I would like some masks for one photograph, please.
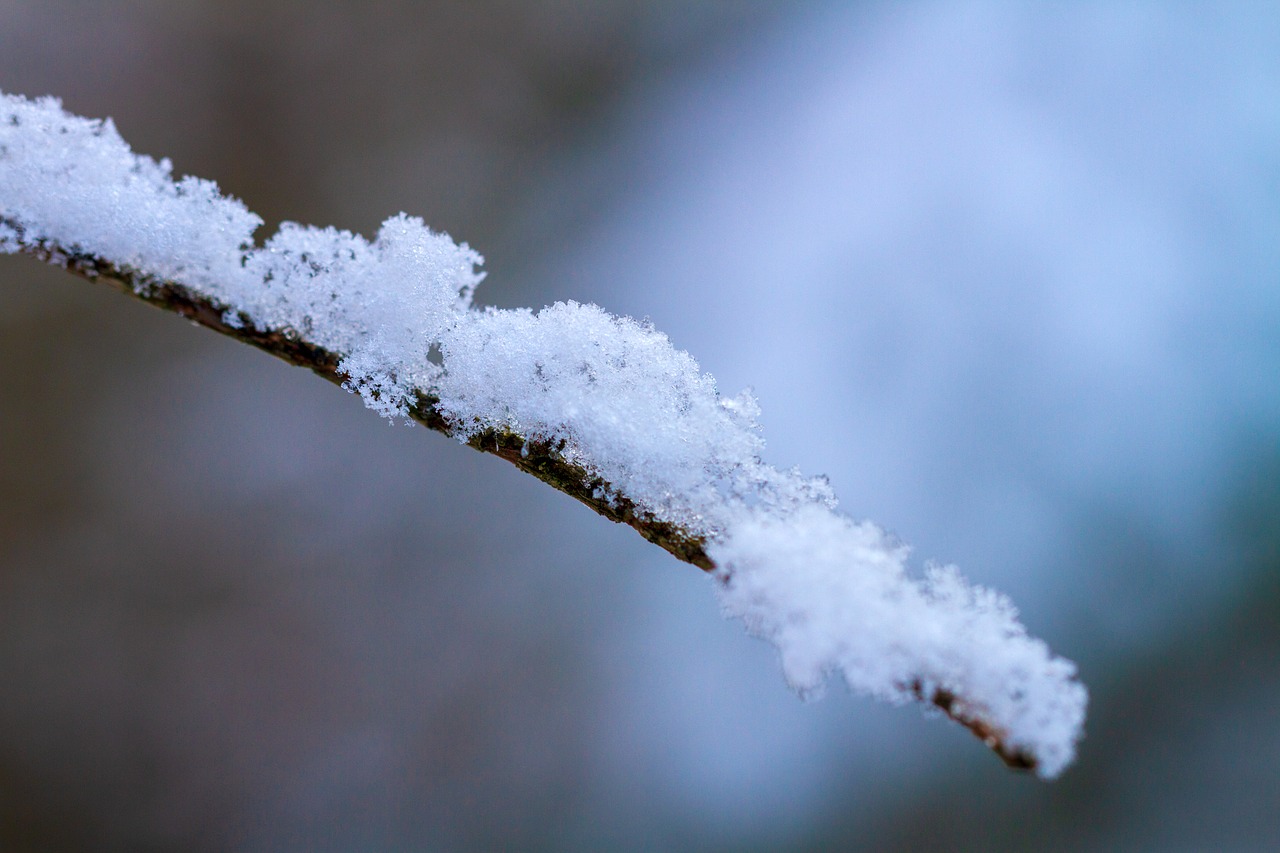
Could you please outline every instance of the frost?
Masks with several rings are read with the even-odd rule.
[[[1072,665],[1026,634],[1005,597],[966,584],[952,568],[933,568],[920,581],[906,574],[907,550],[874,526],[842,517],[827,482],[763,464],[758,405],[749,393],[722,398],[712,377],[652,326],[571,301],[539,310],[474,310],[470,304],[482,257],[404,213],[385,221],[373,242],[346,231],[287,223],[260,248],[252,240],[261,219],[206,180],[173,178],[171,165],[133,154],[110,123],[68,115],[55,100],[0,95],[0,252],[55,248],[69,256],[92,256],[141,273],[141,288],[172,281],[216,304],[225,326],[285,334],[339,354],[347,386],[383,415],[404,418],[419,393],[430,393],[461,439],[496,427],[531,441],[544,441],[607,485],[595,487],[598,499],[624,496],[642,511],[705,539],[716,570],[723,609],[777,646],[788,681],[804,695],[820,691],[828,675],[839,673],[853,689],[896,702],[938,690],[955,698],[961,718],[984,720],[1010,746],[1034,756],[1041,775],[1054,776],[1070,762],[1083,722],[1086,696]]]

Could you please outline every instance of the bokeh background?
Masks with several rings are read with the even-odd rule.
[[[0,0],[0,90],[61,96],[75,113],[113,117],[134,148],[216,181],[275,225],[285,218],[373,233],[383,218],[405,209],[488,256],[479,301],[509,307],[575,299],[654,321],[733,393],[750,384],[763,404],[769,462],[829,475],[846,508],[1014,597],[1031,631],[1080,664],[1092,708],[1078,763],[1053,785],[1008,772],[958,727],[832,689],[816,704],[788,693],[770,649],[719,618],[707,578],[503,464],[420,429],[392,427],[317,378],[26,258],[0,257],[0,843],[4,851],[933,850],[1272,850],[1280,848],[1280,19],[1273,4],[1027,3],[326,2]]]

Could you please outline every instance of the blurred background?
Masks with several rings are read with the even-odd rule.
[[[0,90],[61,96],[74,113],[112,117],[136,151],[172,158],[177,172],[213,179],[268,220],[261,237],[286,219],[371,233],[402,209],[478,248],[489,260],[479,302],[509,307],[575,299],[654,321],[733,393],[749,384],[761,400],[771,463],[829,475],[849,515],[873,518],[933,558],[1012,595],[1030,631],[1079,664],[1092,701],[1078,763],[1053,785],[1009,772],[957,726],[832,689],[816,704],[788,693],[771,649],[720,618],[706,577],[510,467],[424,430],[390,426],[318,378],[24,257],[0,257],[0,843],[2,851],[939,850],[1273,850],[1280,847],[1280,86],[1280,16],[1271,4],[481,2],[0,1]]]

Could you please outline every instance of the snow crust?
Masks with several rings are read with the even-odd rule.
[[[175,281],[221,304],[229,325],[248,323],[261,330],[288,330],[341,355],[348,386],[385,417],[404,417],[419,391],[432,393],[462,439],[493,427],[563,444],[563,453],[651,514],[708,538],[722,609],[777,646],[788,681],[804,695],[819,692],[829,675],[838,673],[855,690],[898,703],[937,688],[955,694],[962,714],[986,720],[1009,744],[1035,755],[1041,776],[1054,777],[1070,762],[1083,725],[1086,691],[1075,679],[1075,667],[1026,634],[1007,598],[966,584],[953,567],[929,568],[922,580],[906,573],[907,549],[869,522],[856,523],[839,514],[827,482],[763,464],[758,405],[749,393],[722,398],[712,377],[652,326],[569,301],[537,311],[471,308],[481,256],[404,213],[386,221],[372,242],[350,232],[287,223],[260,248],[252,238],[262,220],[205,179],[173,178],[171,164],[133,154],[110,122],[68,115],[57,100],[0,95],[0,252],[45,246],[106,259],[157,281]]]

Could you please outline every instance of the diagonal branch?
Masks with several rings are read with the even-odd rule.
[[[211,182],[188,176],[175,181],[169,163],[134,154],[110,123],[67,114],[55,99],[30,100],[0,93],[0,253],[28,253],[301,366],[363,397],[366,405],[389,417],[405,417],[504,459],[715,577],[722,610],[777,646],[785,677],[800,693],[815,693],[836,672],[855,690],[892,701],[920,700],[969,729],[1009,764],[1052,778],[1070,763],[1083,725],[1087,694],[1072,664],[1026,633],[1007,597],[967,583],[954,567],[928,567],[922,580],[908,575],[907,548],[876,525],[842,516],[827,482],[763,463],[757,403],[749,393],[723,398],[710,375],[658,330],[594,306],[565,301],[538,311],[470,308],[482,257],[404,213],[386,220],[374,241],[344,231],[286,223],[262,246],[252,236],[262,220]]]
[[[91,281],[103,283],[118,291],[272,355],[292,365],[307,369],[339,387],[349,379],[340,369],[342,356],[310,342],[292,329],[259,330],[248,318],[181,284],[162,280],[84,253],[69,251],[46,240],[22,251]],[[564,458],[554,442],[526,438],[508,430],[489,429],[468,437],[465,443],[477,451],[493,454],[575,499],[611,521],[629,525],[649,541],[665,549],[680,560],[709,572],[716,566],[707,555],[705,538],[655,517],[612,488],[609,483]],[[437,409],[438,397],[420,389],[408,413],[413,421],[452,438],[456,436],[455,426]],[[0,226],[7,226],[21,236],[24,230],[21,224],[0,215]]]
[[[343,357],[310,342],[291,329],[259,330],[244,316],[177,282],[165,281],[84,253],[70,251],[43,239],[21,251],[88,280],[103,283],[120,292],[270,354],[294,366],[302,367],[340,387],[348,378],[338,369]],[[466,438],[466,444],[479,452],[495,455],[580,502],[608,520],[627,525],[680,560],[710,573],[718,568],[708,555],[706,538],[640,509],[631,500],[617,494],[610,484],[567,459],[553,442],[529,439],[508,430],[489,429]],[[944,687],[926,687],[919,679],[907,684],[907,690],[921,702],[933,707],[974,734],[1008,766],[1018,770],[1035,770],[1038,763],[1032,753],[1008,743],[1004,732]],[[437,408],[438,398],[421,390],[409,412],[412,421],[453,438],[457,430]],[[0,224],[22,235],[22,224],[0,215]]]

